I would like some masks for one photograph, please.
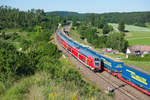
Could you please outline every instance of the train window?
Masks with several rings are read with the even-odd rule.
[[[100,62],[99,58],[95,58],[94,60],[96,68],[97,67],[99,67]]]
[[[93,60],[98,61],[99,61],[99,58],[96,58]]]
[[[80,49],[80,47],[78,46],[75,48]]]
[[[95,61],[99,61],[99,58],[95,58]]]
[[[95,66],[99,67],[99,61],[95,61]]]

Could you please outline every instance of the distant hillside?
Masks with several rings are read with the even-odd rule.
[[[105,21],[109,23],[119,23],[121,19],[122,20],[127,24],[129,24],[141,26],[145,26],[145,23],[150,23],[150,11],[146,11],[148,12],[124,12],[122,13],[118,12],[108,13],[104,13],[100,14],[96,13],[95,14],[96,19],[101,16],[102,17],[104,17]],[[88,21],[89,19],[89,17],[90,13],[79,13],[75,12],[61,11],[57,11],[53,12],[47,12],[51,14],[56,14],[61,16],[74,17],[72,16],[76,17],[81,20]]]
[[[104,17],[107,22],[112,23],[117,23],[121,20],[122,20],[127,24],[131,24],[141,26],[145,26],[145,23],[150,23],[150,12],[133,12],[123,13],[119,13],[115,12],[117,13],[108,13],[100,14],[100,16]]]
[[[54,14],[61,16],[76,16],[81,15],[79,13],[75,12],[63,11],[55,11],[51,12],[47,12],[47,13]]]

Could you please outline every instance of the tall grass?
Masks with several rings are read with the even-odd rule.
[[[0,84],[0,92],[3,92],[0,97],[1,97],[1,100],[111,100],[114,98],[111,96],[107,95],[100,90],[96,88],[93,87],[97,87],[88,82],[84,79],[86,81],[84,86],[82,87],[78,87],[80,86],[76,85],[76,82],[72,81],[65,81],[62,79],[52,79],[51,76],[52,74],[44,72],[37,72],[36,74],[29,77],[25,77],[13,84],[8,88],[7,89],[2,85],[4,84]],[[73,66],[67,59],[63,58],[60,59],[60,61],[64,64],[62,65],[69,68],[73,68],[75,70],[76,70]]]
[[[2,97],[1,100],[25,100],[25,94],[28,93],[28,90],[31,85],[32,83],[33,85],[33,81],[32,77],[28,77],[28,78],[23,79],[19,82],[18,82],[13,85],[11,85],[13,86],[5,90],[5,92]]]

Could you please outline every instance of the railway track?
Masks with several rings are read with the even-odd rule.
[[[104,71],[103,73],[97,73],[106,79],[108,79],[109,83],[112,84],[112,83],[115,84],[114,87],[113,85],[114,90],[118,90],[125,91],[127,95],[130,94],[136,99],[139,100],[150,100],[150,96],[147,95],[133,87],[126,83],[122,81],[116,77],[107,72]],[[116,84],[117,86],[115,86]]]
[[[121,89],[122,85],[121,84],[123,83],[119,84],[121,83],[116,83],[116,81],[111,81],[109,80],[105,77],[99,73],[94,73],[100,78],[101,78],[113,87],[113,88],[115,92],[115,89],[119,91],[127,96],[132,100],[140,100],[140,99],[136,97],[127,91],[126,89],[122,88]]]
[[[141,96],[144,98],[140,98],[140,97],[136,95],[139,95],[135,93],[137,92],[133,93],[135,91],[136,91],[140,92],[137,90],[132,90],[134,91],[132,92],[130,92],[131,89],[129,88],[133,88],[134,89],[134,88],[123,82],[115,77],[114,78],[116,79],[108,80],[111,79],[107,77],[109,76],[106,76],[110,73],[105,72],[105,74],[99,73],[95,73],[89,70],[88,68],[84,67],[82,63],[80,62],[77,62],[77,59],[75,59],[73,60],[74,57],[61,46],[58,42],[56,38],[56,35],[55,37],[55,41],[56,43],[63,52],[65,56],[69,59],[70,59],[71,62],[76,65],[76,66],[80,71],[82,74],[86,74],[85,76],[87,77],[94,82],[98,85],[102,85],[100,82],[105,81],[104,84],[108,84],[105,87],[106,90],[106,87],[111,85],[115,90],[115,95],[118,94],[120,95],[118,96],[122,96],[121,98],[117,99],[114,100],[150,100],[150,98],[148,97]],[[93,77],[95,78],[91,79],[90,78],[90,76],[89,78],[90,74]],[[80,63],[80,65],[78,64]],[[88,73],[89,75],[87,75]],[[107,75],[105,75],[106,73]],[[113,77],[112,75],[111,77]],[[102,88],[101,86],[100,88]],[[101,80],[103,81],[100,81]]]

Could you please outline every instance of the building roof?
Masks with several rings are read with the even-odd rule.
[[[132,51],[150,51],[150,46],[142,45],[136,45],[128,48]]]

